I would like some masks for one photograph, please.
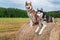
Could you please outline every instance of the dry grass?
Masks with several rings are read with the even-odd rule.
[[[29,19],[27,18],[0,18],[0,32],[8,32],[17,31],[19,28],[20,30],[20,28],[23,24],[27,23]],[[57,22],[60,22],[60,18],[56,18]]]
[[[29,19],[27,18],[0,18],[0,40],[17,40],[17,32],[21,27],[21,26],[27,22],[28,22]]]
[[[0,18],[0,32],[8,32],[17,31],[22,25],[26,23],[28,19],[26,18]]]
[[[29,19],[27,18],[0,18],[0,40],[16,40],[16,36],[17,32],[21,27],[23,24],[27,23]],[[57,18],[57,22],[60,22],[60,18]],[[3,34],[4,34],[4,35],[3,36]]]
[[[54,39],[56,40],[57,39],[58,40],[60,38],[59,36],[56,38],[57,35],[59,35],[59,33],[60,31],[59,30],[60,30],[60,26],[59,26],[60,25],[60,23],[58,23],[58,22],[60,22],[60,19],[59,18],[57,18],[57,23],[56,24],[53,24],[53,23],[47,23],[47,25],[43,32],[41,35],[38,35],[39,34],[34,32],[36,28],[38,27],[38,25],[35,25],[36,26],[30,27],[30,25],[28,24],[25,25],[24,28],[22,28],[22,30],[19,32],[19,40],[51,40],[51,39],[53,40]],[[57,28],[57,27],[59,27]],[[51,35],[51,34],[53,34]],[[50,38],[50,37],[52,37]],[[53,31],[52,30],[53,30]],[[52,32],[51,31],[52,31]],[[58,31],[59,31],[59,32]],[[58,32],[58,33],[57,32]],[[53,35],[53,36],[52,36]],[[54,36],[55,36],[55,37]],[[59,38],[58,38],[59,37]]]
[[[56,21],[60,23],[60,18],[56,18]]]

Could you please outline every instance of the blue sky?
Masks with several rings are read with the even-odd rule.
[[[31,1],[34,9],[36,10],[38,7],[38,9],[43,8],[45,12],[46,11],[53,11],[60,10],[60,0],[0,0],[0,7],[11,8],[16,8],[21,9],[25,9],[25,2],[27,1]]]

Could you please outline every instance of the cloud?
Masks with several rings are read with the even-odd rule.
[[[45,11],[49,11],[53,10],[54,5],[50,2],[47,0],[37,0],[37,2],[35,1],[36,2],[31,1],[33,2],[33,6],[35,9],[37,8],[41,9],[39,8],[43,8]]]
[[[40,8],[38,9],[43,8],[45,12],[46,11],[51,11],[56,10],[60,10],[60,0],[0,0],[0,7],[7,7],[5,8],[9,7],[14,8],[25,9],[25,2],[27,1],[31,1],[34,9]]]

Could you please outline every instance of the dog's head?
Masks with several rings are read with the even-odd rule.
[[[37,13],[43,13],[43,9],[41,7],[41,10],[37,9]]]
[[[32,9],[32,6],[31,2],[27,2],[26,0],[25,6],[28,11]]]
[[[37,13],[38,17],[42,18],[44,15],[43,11],[38,9],[37,8]]]
[[[40,14],[41,10],[37,9],[37,13]]]

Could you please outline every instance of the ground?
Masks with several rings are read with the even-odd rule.
[[[19,32],[19,40],[59,40],[60,36],[59,38],[60,26],[60,24],[58,23],[54,24],[52,23],[48,23],[46,27],[41,35],[37,35],[39,34],[35,33],[35,29],[36,29],[38,25],[37,25],[30,27],[30,25],[29,24],[25,24],[24,27],[25,28],[22,28]]]
[[[28,18],[0,18],[0,40],[18,40],[18,33],[20,35],[19,33],[20,33],[20,31],[23,31],[21,30],[23,28],[24,29],[24,28],[28,30],[29,33],[32,30],[32,32],[35,31],[31,29],[31,30],[28,30],[30,27],[29,27],[29,22],[28,21],[30,20]],[[60,19],[58,17],[57,20],[58,22],[60,22]],[[24,24],[28,25],[27,27],[24,27]],[[32,28],[35,29],[36,28],[36,26],[39,26],[37,25]],[[38,38],[38,37],[36,37],[36,35],[32,33],[32,35],[35,35],[36,38]],[[32,38],[33,36],[31,37]],[[30,36],[28,35],[28,36]],[[28,28],[28,29],[27,28]],[[51,33],[52,34],[52,33]]]
[[[0,40],[18,40],[16,39],[17,33],[17,32],[21,27],[21,26],[27,22],[28,22],[29,19],[27,18],[0,18]]]

